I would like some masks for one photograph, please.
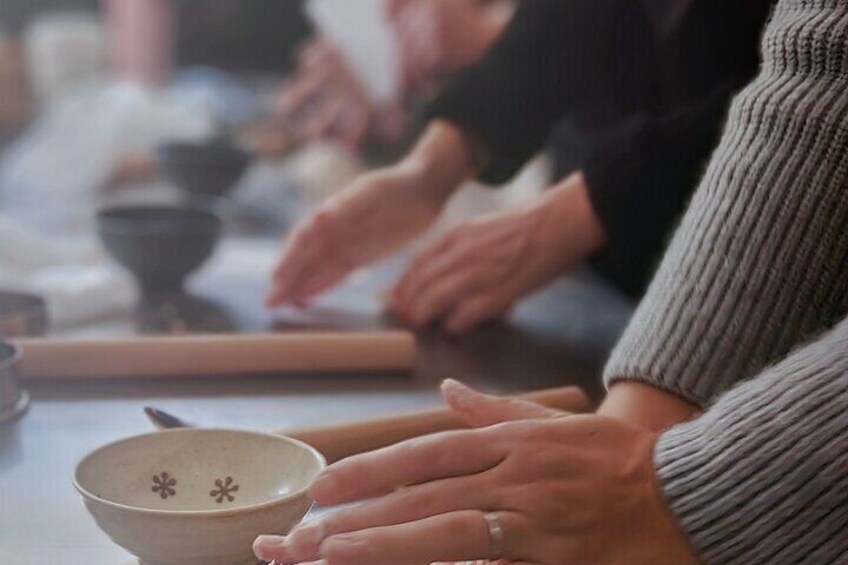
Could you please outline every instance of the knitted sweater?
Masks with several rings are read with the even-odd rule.
[[[762,42],[763,64],[757,79],[734,100],[722,140],[649,290],[604,371],[608,385],[621,380],[640,381],[681,396],[707,409],[702,418],[664,433],[655,450],[656,471],[668,503],[699,556],[707,563],[848,563],[848,320],[839,323],[848,312],[848,0],[779,0]]]

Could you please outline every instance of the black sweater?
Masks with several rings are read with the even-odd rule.
[[[724,116],[732,94],[753,76],[758,66],[758,41],[772,4],[771,0],[691,0],[684,16],[676,18],[672,28],[660,34],[641,3],[630,0],[523,0],[504,35],[483,60],[457,77],[429,107],[429,117],[446,119],[475,134],[487,145],[492,166],[481,174],[481,181],[496,184],[507,180],[544,145],[557,121],[568,116],[589,139],[593,150],[581,167],[587,178],[593,205],[609,236],[610,243],[594,260],[595,266],[624,291],[636,297],[641,294],[674,223],[683,208],[720,133]]]

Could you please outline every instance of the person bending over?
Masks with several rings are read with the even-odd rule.
[[[670,9],[655,18],[641,3],[622,0],[522,2],[502,38],[478,64],[465,71],[430,107],[431,122],[416,147],[398,164],[366,174],[294,230],[287,243],[268,297],[269,305],[300,304],[343,279],[350,271],[391,253],[430,226],[449,197],[463,181],[475,177],[494,184],[506,180],[542,147],[558,120],[568,116],[594,140],[590,159],[527,209],[462,225],[422,253],[394,290],[390,307],[413,328],[440,321],[447,330],[460,333],[506,310],[515,300],[588,257],[598,269],[629,294],[640,295],[670,228],[683,207],[720,130],[730,96],[754,74],[757,64],[757,41],[771,1],[751,0],[742,3],[710,0],[686,2],[683,14]]]

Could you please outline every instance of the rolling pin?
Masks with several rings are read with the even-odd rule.
[[[116,340],[86,340],[22,339],[17,341],[23,352],[18,372],[23,380],[50,379],[98,379],[151,378],[272,374],[291,372],[304,373],[328,372],[401,371],[412,369],[415,358],[415,338],[411,333],[400,331],[379,332],[307,333],[146,337]]]
[[[448,409],[433,409],[384,418],[309,428],[279,430],[274,433],[300,440],[314,447],[323,454],[330,464],[350,456],[389,446],[402,441],[429,434],[466,427],[461,420]],[[517,398],[538,403],[550,408],[577,413],[586,412],[592,409],[592,405],[584,392],[578,386],[543,390],[517,396]]]

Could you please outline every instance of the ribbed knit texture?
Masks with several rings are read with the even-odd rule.
[[[607,383],[622,379],[646,382],[705,406],[740,380],[750,378],[809,337],[837,323],[848,311],[848,0],[780,0],[763,39],[763,66],[757,78],[733,102],[722,141],[651,285],[605,370]]]
[[[848,564],[848,319],[822,339],[786,357],[790,351],[844,319],[848,306],[848,0],[780,0],[763,39],[763,64],[759,77],[734,100],[723,138],[652,284],[606,368],[607,383],[634,379],[677,394],[707,408],[702,418],[666,432],[656,444],[655,467],[666,500],[700,558],[708,564]]]
[[[697,421],[673,428],[659,439],[655,452],[655,465],[665,496],[698,555],[709,565],[803,564],[819,565],[848,563],[848,319],[823,340],[800,350],[763,374],[727,393]]]

